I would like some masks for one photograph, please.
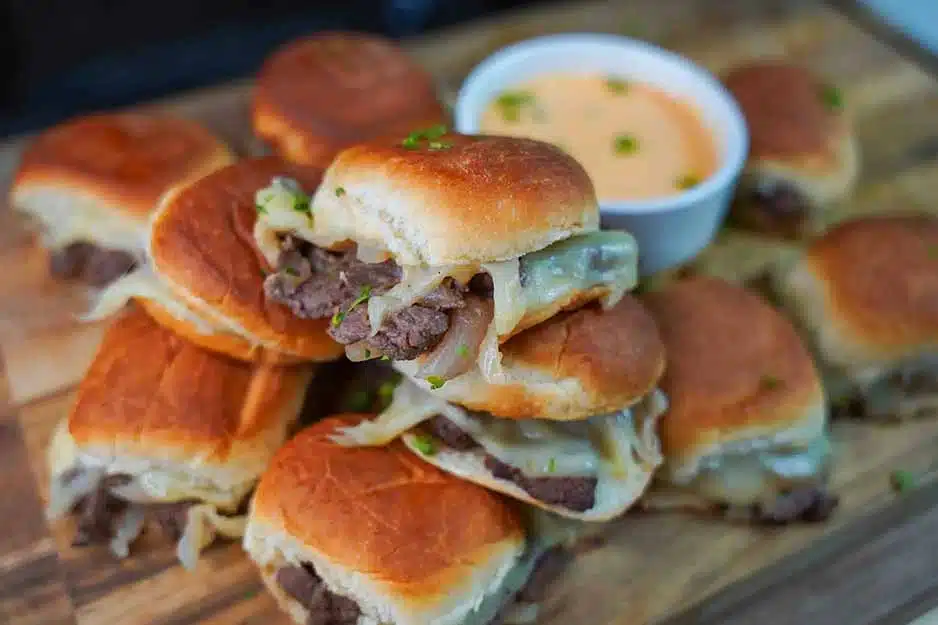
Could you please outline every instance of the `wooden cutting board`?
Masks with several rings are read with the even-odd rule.
[[[842,496],[842,507],[829,525],[777,529],[755,528],[673,514],[629,516],[607,526],[601,539],[583,550],[551,594],[540,621],[549,624],[638,625],[672,619],[676,623],[801,623],[908,623],[938,604],[938,485],[928,485],[900,497],[890,490],[889,474],[896,469],[926,472],[938,455],[937,418],[890,427],[840,422],[833,431],[838,459],[833,485]],[[157,544],[137,546],[135,557],[117,563],[102,549],[70,549],[68,524],[49,527],[41,517],[46,480],[44,449],[54,425],[67,411],[73,388],[93,355],[102,327],[74,325],[69,316],[84,295],[45,278],[43,257],[21,225],[6,211],[0,213],[0,341],[8,390],[0,393],[0,623],[164,624],[217,623],[286,624],[235,544],[214,547],[194,574],[175,566],[172,551]],[[584,2],[539,8],[473,24],[410,43],[409,48],[451,94],[468,69],[491,51],[513,41],[548,32],[595,31],[633,34],[685,53],[715,71],[752,56],[781,54],[809,64],[840,84],[855,115],[864,158],[864,176],[857,193],[836,214],[912,209],[938,210],[938,84],[932,75],[819,3],[685,0],[634,0],[630,2]],[[247,121],[248,84],[231,85],[152,105],[203,121],[245,154],[252,146]],[[786,248],[729,232],[701,261],[705,271],[743,280]],[[6,186],[23,142],[0,144],[0,185]]]

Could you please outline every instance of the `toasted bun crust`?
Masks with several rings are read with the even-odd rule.
[[[296,358],[310,360],[330,360],[340,356],[344,349],[326,335],[328,320],[305,320],[292,315],[285,306],[268,301],[263,292],[264,275],[270,268],[254,244],[252,233],[257,216],[254,197],[256,190],[267,185],[273,176],[284,175],[297,179],[309,192],[318,184],[321,173],[319,169],[289,164],[275,158],[244,160],[220,170],[168,195],[161,204],[153,219],[149,251],[154,269],[172,290],[200,313],[223,325],[238,327],[238,333],[256,338],[258,342]]]
[[[472,137],[452,134],[438,140],[453,147],[429,150],[425,141],[417,149],[407,149],[399,142],[384,141],[358,145],[342,152],[330,166],[312,203],[318,211],[313,228],[316,236],[337,241],[349,239],[390,251],[399,264],[432,266],[509,260],[579,233],[598,230],[599,212],[592,184],[584,169],[568,155],[545,142],[505,137]]]
[[[279,450],[261,480],[252,504],[244,543],[249,555],[269,575],[284,563],[310,562],[332,590],[354,599],[375,621],[399,623],[458,623],[487,590],[495,588],[523,551],[525,540],[520,519],[504,500],[480,487],[455,478],[419,460],[398,441],[384,447],[342,447],[328,438],[339,427],[358,424],[365,415],[338,415],[304,430]]]
[[[669,399],[669,407],[658,428],[666,462],[677,467],[696,463],[702,457],[719,452],[736,443],[753,439],[788,440],[811,440],[823,431],[826,418],[822,386],[810,356],[791,324],[758,296],[718,279],[701,277],[679,281],[644,298],[656,320],[668,353],[668,366],[660,386]]]
[[[431,392],[453,403],[504,418],[525,419],[576,420],[619,410],[636,402],[652,391],[665,369],[665,348],[654,321],[642,304],[634,297],[626,294],[617,305],[605,311],[595,304],[567,313],[563,313],[514,337],[502,345],[503,363],[507,379],[504,384],[489,383],[477,370],[457,377]],[[395,366],[426,390],[430,390],[428,382],[413,378],[414,362],[394,362]]]
[[[228,333],[206,333],[188,318],[179,318],[166,309],[161,301],[155,299],[139,298],[137,302],[153,320],[196,346],[246,362],[279,365],[297,364],[304,361],[299,356],[273,351],[251,343],[243,337]]]
[[[143,248],[147,218],[163,194],[171,187],[199,177],[234,160],[234,155],[221,141],[195,122],[173,117],[132,113],[110,113],[79,117],[45,131],[25,150],[12,184],[11,195],[15,207],[36,217],[47,226],[53,238],[64,240],[80,238],[118,249],[137,251]]]
[[[825,102],[823,94],[824,84],[803,67],[795,66],[780,60],[763,60],[742,65],[729,72],[724,79],[725,84],[738,101],[746,119],[750,135],[750,149],[749,160],[741,181],[744,187],[775,181],[783,181],[793,185],[813,202],[822,204],[842,198],[852,188],[859,170],[859,151],[849,120],[843,112],[830,108]]]
[[[274,147],[280,156],[294,162],[325,167],[340,149],[357,142],[389,134],[406,133],[413,129],[442,122],[445,118],[444,110],[437,97],[431,77],[390,40],[378,36],[359,33],[330,32],[316,35],[289,43],[273,54],[258,73],[252,108],[252,121],[255,133]]]
[[[938,245],[938,219],[932,216],[907,214],[865,217],[842,223],[811,243],[800,261],[778,281],[779,294],[804,327],[811,332],[824,359],[843,368],[859,371],[869,367],[879,367],[938,347],[938,261],[935,256]]]
[[[153,468],[196,476],[221,484],[240,484],[257,478],[285,436],[288,424],[296,417],[311,373],[309,367],[284,368],[249,365],[197,348],[157,324],[137,307],[133,307],[116,319],[108,331],[78,391],[68,422],[68,431],[80,451],[104,463],[138,468],[140,473]]]

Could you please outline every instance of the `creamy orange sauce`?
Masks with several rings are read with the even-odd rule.
[[[568,152],[584,166],[594,183],[598,197],[604,200],[630,200],[654,198],[675,194],[704,180],[714,172],[717,164],[716,150],[713,139],[692,106],[648,85],[604,76],[556,74],[542,76],[515,86],[491,102],[481,120],[481,133],[533,138],[553,143]]]

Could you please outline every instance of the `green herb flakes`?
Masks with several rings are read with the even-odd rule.
[[[426,456],[433,456],[436,452],[436,447],[434,439],[427,435],[423,434],[418,434],[413,437],[412,442],[413,446],[422,454]]]
[[[425,379],[430,385],[431,389],[435,390],[441,388],[445,384],[446,380],[438,376],[429,376]]]
[[[344,320],[347,313],[340,311],[334,314],[331,319],[331,324],[334,328],[339,326]]]
[[[834,112],[839,112],[843,110],[844,106],[844,100],[842,92],[837,86],[827,84],[821,88],[821,98],[826,108]]]
[[[453,144],[449,142],[435,141],[428,141],[428,149],[433,151],[442,150],[448,149],[453,147]]]
[[[294,197],[293,210],[297,212],[305,213],[309,214],[311,211],[310,200],[306,197],[298,195]]]
[[[552,457],[548,460],[548,464],[547,468],[548,472],[553,473],[556,471],[556,459]]]
[[[615,153],[620,156],[629,155],[637,152],[639,145],[636,138],[627,134],[622,134],[615,137],[613,144]]]
[[[341,187],[336,187],[335,192],[336,197],[343,197],[346,193],[346,192],[344,188],[340,186]]]
[[[395,382],[388,381],[381,384],[378,390],[378,395],[381,400],[389,403],[391,399],[397,386]]]
[[[469,354],[469,347],[465,344],[460,344],[456,349],[457,355],[463,358],[467,357]]]
[[[382,355],[380,359],[382,361],[390,361],[390,360],[389,356],[385,355]]]
[[[262,214],[267,214],[267,210],[265,206],[264,205],[260,203],[256,203],[255,206],[257,213]]]
[[[622,79],[613,77],[608,77],[605,82],[605,85],[608,91],[619,96],[628,92],[629,86],[628,82]]]
[[[913,472],[906,470],[895,470],[890,475],[890,483],[894,492],[900,493],[904,493],[913,489],[917,486],[918,480],[916,476]]]
[[[677,189],[683,190],[687,190],[697,186],[701,182],[700,178],[691,174],[680,177],[676,182]]]
[[[294,277],[299,277],[299,271],[292,267],[288,267],[284,269],[284,271],[287,275]]]
[[[535,97],[533,93],[525,91],[505,91],[495,99],[495,103],[504,120],[511,122],[516,122],[520,121],[522,110],[535,104]]]
[[[402,147],[409,149],[418,149],[423,141],[430,142],[429,149],[443,149],[446,147],[452,147],[452,144],[435,141],[447,134],[448,130],[447,126],[441,124],[424,129],[416,130],[410,133],[401,143]],[[433,147],[434,143],[443,147]]]

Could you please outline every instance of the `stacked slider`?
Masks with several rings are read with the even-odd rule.
[[[288,174],[313,189],[321,173],[267,158],[200,168],[187,164],[189,156],[201,163],[197,146],[177,136],[185,151],[150,159],[147,149],[128,141],[129,126],[158,145],[175,145],[171,134],[190,127],[132,115],[78,126],[91,136],[87,141],[34,148],[22,169],[35,172],[36,153],[49,162],[93,161],[88,147],[115,141],[127,147],[99,170],[95,198],[127,198],[134,183],[141,199],[131,205],[140,215],[129,221],[108,203],[93,204],[84,196],[89,192],[67,176],[41,178],[21,174],[16,197],[54,228],[51,242],[92,247],[91,260],[108,253],[110,238],[82,239],[98,225],[133,255],[133,260],[103,282],[90,318],[115,316],[79,389],[74,407],[56,431],[50,447],[50,517],[56,519],[73,513],[77,520],[76,544],[106,543],[117,556],[126,556],[140,533],[158,528],[175,544],[180,562],[192,568],[201,550],[218,536],[237,538],[242,534],[247,501],[259,476],[295,421],[312,373],[310,362],[333,360],[343,352],[324,332],[326,324],[295,319],[287,310],[263,299],[264,259],[253,246],[254,192],[273,176]],[[188,172],[169,181],[176,168]]]
[[[635,285],[636,255],[634,240],[624,232],[598,232],[598,208],[590,181],[580,166],[562,151],[542,142],[502,137],[465,137],[431,127],[394,142],[373,142],[348,149],[335,158],[312,201],[312,220],[298,219],[290,207],[307,200],[290,181],[278,181],[257,195],[263,210],[254,236],[278,271],[264,285],[269,300],[286,303],[298,317],[331,319],[329,332],[354,360],[385,358],[408,378],[397,389],[391,406],[377,418],[338,433],[336,440],[347,445],[383,445],[402,435],[409,448],[445,471],[567,517],[599,521],[619,516],[641,495],[659,461],[654,425],[666,402],[655,386],[664,369],[664,350],[651,317],[627,291]]]

